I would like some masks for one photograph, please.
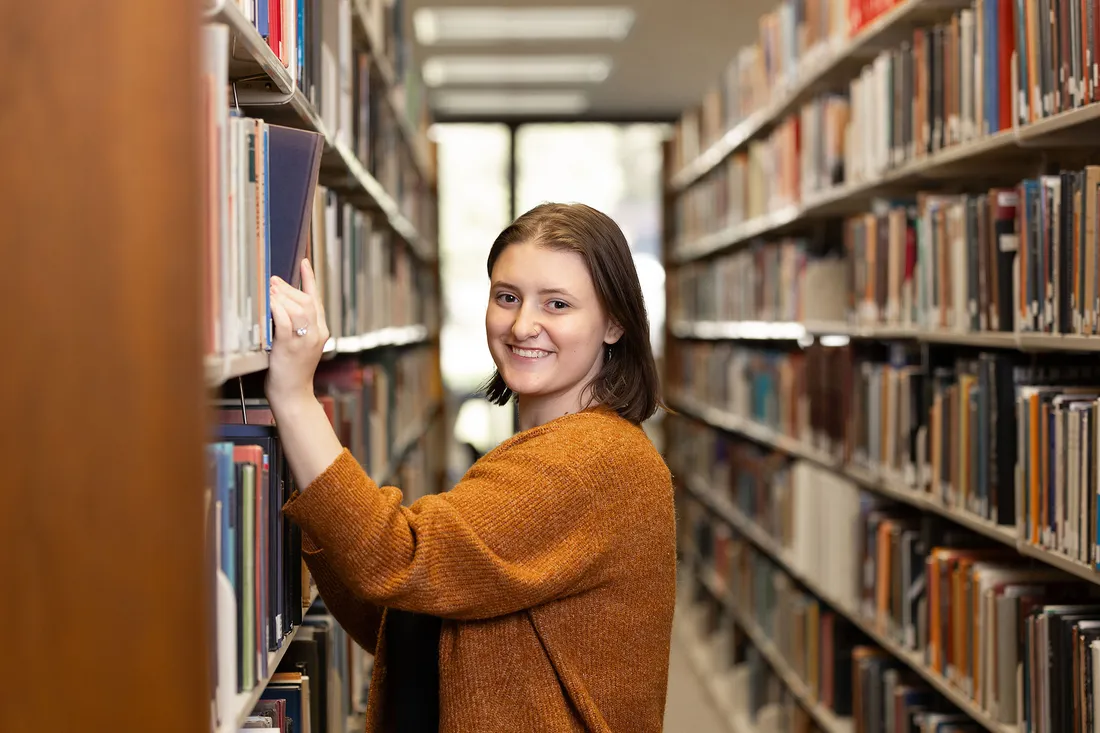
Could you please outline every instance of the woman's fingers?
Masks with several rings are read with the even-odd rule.
[[[272,316],[275,326],[275,335],[277,340],[287,341],[294,335],[294,328],[293,323],[289,314],[284,306],[283,298],[273,288],[271,296],[271,306]]]
[[[310,263],[307,258],[303,258],[300,264],[300,269],[302,277],[302,291],[306,294],[312,297],[316,296],[316,279]]]
[[[316,277],[309,260],[304,258],[301,263],[302,285],[303,292],[312,298],[317,315],[318,325],[326,335],[328,332],[326,316],[323,303],[317,291],[317,286]]]
[[[272,286],[289,300],[292,300],[300,304],[304,307],[308,307],[312,305],[314,299],[308,294],[298,289],[293,287],[281,279],[276,276],[272,278]]]

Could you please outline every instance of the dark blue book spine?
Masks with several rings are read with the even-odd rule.
[[[269,5],[268,0],[257,0],[256,7],[256,26],[261,36],[267,40],[270,34],[269,9]]]
[[[273,327],[271,315],[270,289],[268,285],[272,274],[271,255],[271,213],[270,198],[271,180],[269,127],[264,124],[263,147],[264,175],[264,218],[265,222],[264,263],[265,276],[264,281],[265,316],[263,326],[265,330],[265,345],[270,348],[273,337]]]

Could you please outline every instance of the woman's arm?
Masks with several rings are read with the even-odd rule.
[[[301,262],[302,290],[298,290],[276,276],[271,279],[271,307],[275,330],[265,388],[278,429],[280,442],[298,486],[307,486],[339,456],[342,446],[314,392],[313,378],[329,334],[323,306],[316,296],[316,279],[307,259]],[[305,329],[304,335],[298,335],[299,329]]]
[[[340,583],[359,599],[383,606],[448,618],[474,620],[503,615],[583,592],[608,581],[609,551],[619,532],[615,523],[636,513],[636,498],[629,492],[610,487],[597,493],[580,477],[576,462],[584,466],[587,450],[580,446],[561,445],[561,454],[548,457],[545,444],[538,448],[515,444],[499,457],[482,460],[451,492],[423,497],[410,507],[403,506],[401,492],[392,487],[378,487],[346,450],[303,493],[295,494],[283,509],[322,550]],[[585,435],[593,450],[609,447]]]
[[[358,598],[343,585],[329,563],[325,553],[314,545],[308,536],[303,536],[303,556],[317,585],[321,597],[327,609],[347,632],[362,648],[371,653],[375,654],[381,622],[383,609],[376,605]]]

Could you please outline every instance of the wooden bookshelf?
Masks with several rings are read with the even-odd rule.
[[[0,131],[11,144],[0,185],[13,323],[4,342],[7,368],[0,403],[7,506],[0,514],[0,537],[10,601],[0,604],[0,625],[9,630],[0,698],[0,731],[157,730],[167,733],[237,732],[268,681],[235,695],[224,721],[213,721],[217,638],[209,445],[214,400],[225,381],[266,370],[269,356],[262,352],[209,356],[206,258],[210,239],[207,130],[212,84],[202,77],[203,25],[217,23],[229,29],[232,79],[261,76],[282,103],[248,108],[247,115],[322,133],[326,139],[321,178],[369,212],[414,250],[406,260],[428,271],[438,290],[435,237],[402,213],[401,191],[389,190],[333,135],[262,37],[232,0],[198,3],[153,0],[123,4],[67,0],[57,3],[6,3],[0,6],[0,25],[13,40],[0,48],[6,69]],[[325,357],[356,359],[364,352],[413,345],[433,348],[435,323],[426,321],[329,341]],[[392,72],[385,94],[414,160],[431,204],[430,150],[418,128],[404,118]],[[434,409],[390,448],[398,460],[438,424],[442,395],[433,393]],[[266,657],[273,674],[303,627],[297,626]],[[427,369],[407,369],[418,390],[438,374],[438,346]],[[386,353],[387,368],[406,352]]]
[[[204,426],[199,243],[202,239],[198,85],[194,59],[198,6],[167,0],[121,3],[68,0],[57,3],[2,3],[0,25],[10,41],[1,45],[5,111],[0,116],[0,136],[11,142],[0,178],[0,211],[5,223],[6,294],[13,306],[4,344],[5,376],[0,401],[5,507],[0,513],[0,537],[7,601],[0,605],[0,623],[6,631],[0,730],[51,733],[73,730],[143,730],[152,724],[164,733],[192,733],[209,729],[208,644],[213,629],[206,602],[207,568],[204,560],[203,449]]]

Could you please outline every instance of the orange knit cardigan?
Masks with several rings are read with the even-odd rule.
[[[565,416],[513,436],[479,460],[450,492],[425,497],[404,508],[400,490],[375,485],[346,450],[305,491],[292,495],[284,510],[303,530],[303,552],[327,608],[358,643],[376,655],[368,706],[367,733],[383,733],[381,704],[386,683],[385,607],[443,617],[439,646],[440,733],[505,733],[575,731],[642,733],[662,731],[676,574],[673,490],[669,471],[641,428],[599,407]]]

